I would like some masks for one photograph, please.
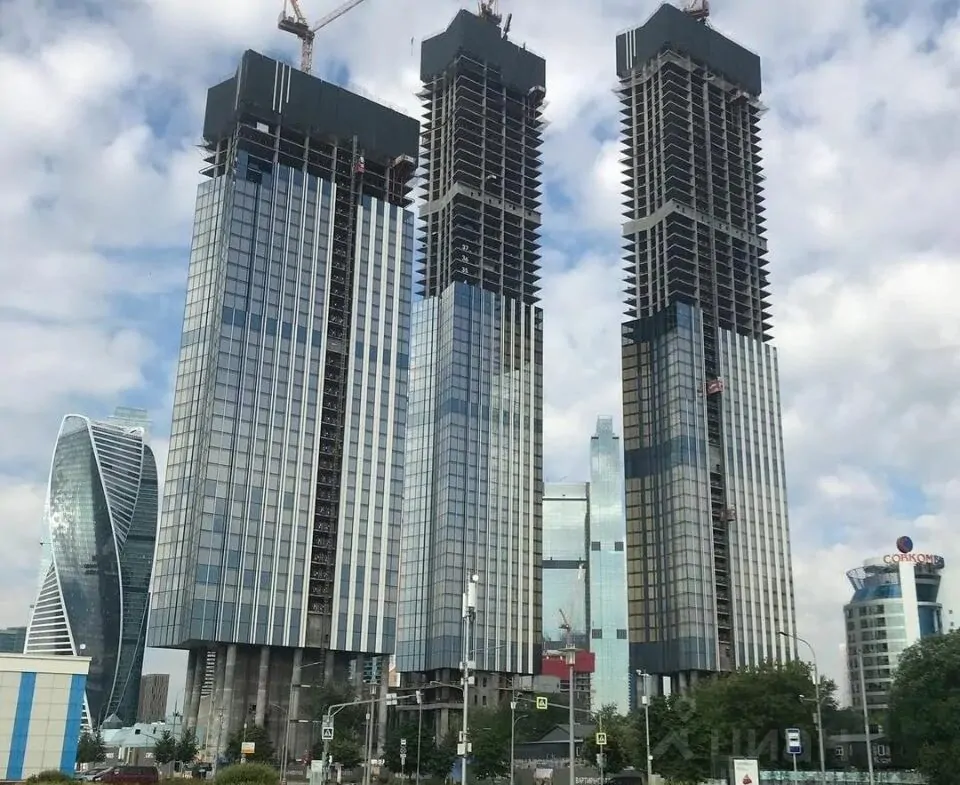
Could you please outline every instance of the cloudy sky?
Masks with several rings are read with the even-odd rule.
[[[954,0],[714,0],[714,26],[764,57],[764,133],[776,342],[780,350],[799,629],[817,648],[823,672],[841,678],[842,603],[849,595],[843,572],[872,554],[889,552],[897,534],[911,534],[919,550],[943,553],[952,565],[960,547],[949,533],[960,512],[960,323],[955,303],[960,286],[960,225],[953,202],[960,177],[960,22]],[[253,48],[294,62],[297,44],[275,30],[282,0],[0,0],[0,343],[0,525],[5,543],[0,561],[0,626],[26,623],[36,582],[45,478],[60,419],[69,410],[101,416],[120,404],[146,407],[154,414],[154,445],[163,463],[199,158],[197,147],[206,87],[232,74],[242,49]],[[645,20],[658,0],[549,0],[509,0],[502,1],[514,15],[513,37],[547,57],[550,129],[546,151],[547,205],[544,218],[545,404],[547,480],[584,478],[589,437],[597,414],[619,414],[619,176],[614,61],[614,35]],[[317,37],[316,71],[414,114],[419,41],[438,31],[466,0],[369,0]],[[147,669],[180,668],[179,655],[150,652]],[[330,10],[334,0],[301,0],[312,17]],[[960,592],[947,585],[947,605],[960,600]]]

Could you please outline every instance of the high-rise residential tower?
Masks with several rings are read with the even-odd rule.
[[[90,666],[84,693],[84,722],[95,728],[114,715],[124,724],[136,721],[147,622],[149,590],[157,530],[158,478],[154,455],[145,442],[147,422],[145,412],[133,419],[134,410],[124,409],[116,420],[95,421],[80,415],[65,416],[56,442],[45,509],[46,529],[40,587],[26,635],[24,653],[90,657]]]
[[[424,188],[421,299],[414,308],[405,489],[401,606],[397,645],[397,667],[415,679],[454,681],[464,659],[476,662],[478,687],[486,704],[497,701],[511,674],[533,674],[540,660],[541,628],[540,608],[542,468],[542,313],[538,303],[542,107],[545,94],[545,60],[508,40],[499,16],[484,2],[478,14],[460,11],[445,31],[423,42],[421,56]],[[478,575],[476,617],[469,640],[465,642],[462,597],[469,576]],[[459,702],[459,691],[437,701]]]
[[[332,677],[361,658],[391,654],[395,643],[414,232],[408,185],[416,168],[418,125],[415,120],[249,50],[234,77],[209,89],[203,133],[207,161],[198,195],[158,548],[149,644],[189,650],[185,713],[188,726],[211,717],[223,739],[246,722],[265,724],[278,739],[300,708],[300,685]],[[208,712],[198,710],[204,689],[211,689]]]
[[[705,23],[706,2],[692,0],[687,11],[663,4],[644,25],[616,37],[626,178],[624,236],[627,279],[627,321],[623,331],[623,394],[631,667],[668,678],[681,691],[699,676],[795,655],[795,621],[776,349],[772,347],[759,132],[761,71],[759,58]]]
[[[623,479],[620,439],[615,435],[612,417],[599,417],[590,445],[589,540],[590,649],[595,654],[595,671],[593,677],[593,704],[597,709],[614,704],[621,713],[629,711],[630,680],[625,542],[626,538]]]

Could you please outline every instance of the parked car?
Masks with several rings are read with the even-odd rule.
[[[114,766],[100,772],[91,778],[93,782],[112,783],[116,785],[154,785],[159,782],[159,772],[155,766]]]

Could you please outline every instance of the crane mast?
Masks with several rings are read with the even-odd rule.
[[[365,1],[363,0],[348,0],[323,17],[312,26],[303,12],[299,0],[284,0],[284,6],[278,21],[278,29],[296,36],[301,42],[301,59],[300,70],[308,74],[312,72],[314,43],[317,32]]]
[[[692,17],[698,21],[702,22],[706,22],[710,15],[710,0],[685,0],[685,2],[683,10]]]

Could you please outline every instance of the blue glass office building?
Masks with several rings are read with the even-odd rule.
[[[590,444],[589,539],[590,650],[595,654],[595,670],[592,681],[593,705],[598,708],[614,704],[622,714],[630,710],[630,677],[629,646],[627,627],[627,578],[625,545],[626,537],[623,478],[620,439],[614,433],[612,417],[600,417]]]
[[[882,713],[888,709],[888,699],[898,663],[903,651],[923,638],[944,633],[943,606],[938,600],[944,559],[936,555],[898,553],[865,561],[863,566],[849,571],[847,577],[854,591],[850,601],[845,606],[847,673],[854,708],[861,709],[863,702],[860,673],[860,655],[863,660],[863,678],[869,712]]]
[[[158,480],[154,455],[145,442],[145,425],[119,421],[94,421],[79,415],[68,415],[63,421],[54,451],[45,514],[47,530],[40,587],[26,634],[25,654],[90,657],[90,665],[84,693],[85,722],[96,727],[113,714],[129,724],[136,720],[147,624],[148,598],[157,528]]]
[[[495,705],[515,674],[532,674],[539,665],[541,642],[542,366],[542,315],[539,305],[540,158],[545,61],[505,37],[499,16],[482,7],[479,16],[462,9],[444,32],[423,42],[421,56],[424,185],[421,302],[415,306],[412,346],[397,665],[411,683],[456,681],[467,652],[479,671],[476,696],[481,704]],[[471,574],[479,575],[477,618],[470,641],[464,635],[462,596]],[[463,699],[457,691],[437,689],[427,697],[459,716],[454,706]]]
[[[188,726],[212,720],[223,739],[246,722],[265,725],[280,743],[288,721],[300,717],[299,684],[322,681],[360,658],[390,655],[395,646],[415,217],[407,207],[419,140],[417,121],[249,50],[235,76],[209,90],[204,125],[206,164],[198,195],[158,547],[150,645],[189,650],[185,713]],[[199,716],[204,684],[212,690],[211,711]]]
[[[795,616],[777,361],[772,341],[762,159],[760,154],[761,66],[759,57],[704,23],[705,11],[664,4],[641,26],[616,37],[616,62],[620,86],[625,191],[624,258],[627,275],[627,320],[623,330],[623,412],[631,668],[670,679],[675,691],[684,691],[701,676],[796,657]]]

